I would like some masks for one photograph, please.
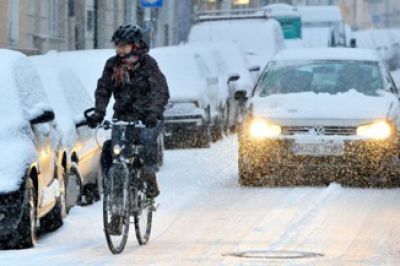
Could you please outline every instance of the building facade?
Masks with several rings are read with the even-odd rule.
[[[192,15],[194,6],[194,0],[164,0],[162,8],[142,8],[140,0],[0,0],[0,47],[18,49],[35,53],[44,53],[53,49],[58,51],[84,49],[105,48],[112,48],[110,40],[113,33],[119,25],[130,23],[139,25],[144,29],[146,37],[153,47],[177,44],[185,40],[193,19]]]

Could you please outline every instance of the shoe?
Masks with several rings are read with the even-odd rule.
[[[160,192],[157,180],[156,175],[153,171],[147,171],[146,173],[145,171],[144,179],[146,183],[147,186],[146,191],[146,197],[149,198],[153,198],[157,197],[160,193]]]
[[[159,189],[157,188],[159,187],[149,186],[146,191],[146,197],[150,199],[153,199],[157,197],[160,193]]]

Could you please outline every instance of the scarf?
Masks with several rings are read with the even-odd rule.
[[[132,83],[131,82],[130,73],[131,73],[136,70],[139,66],[139,59],[140,57],[136,55],[131,55],[129,56],[121,59],[120,62],[115,65],[113,69],[113,73],[111,78],[116,86],[128,84]]]

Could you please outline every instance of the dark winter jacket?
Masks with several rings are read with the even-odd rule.
[[[144,121],[150,115],[155,116],[159,119],[163,119],[163,113],[169,98],[169,93],[166,78],[160,70],[156,61],[149,54],[145,54],[140,57],[139,66],[138,68],[129,72],[130,79],[129,83],[118,83],[112,80],[114,67],[121,63],[119,56],[111,57],[106,63],[102,76],[98,81],[97,88],[95,92],[95,108],[104,113],[112,94],[116,102],[113,107],[114,111],[114,118],[127,121],[139,119]]]

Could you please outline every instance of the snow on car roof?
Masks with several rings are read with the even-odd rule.
[[[328,21],[333,22],[339,22],[343,20],[342,17],[339,7],[335,6],[298,6],[298,9],[301,14],[302,20],[304,22],[324,22]]]
[[[212,55],[217,64],[217,68],[212,70],[221,73],[223,73],[228,76],[235,74],[240,74],[240,79],[236,83],[240,87],[246,87],[251,88],[253,84],[251,76],[246,66],[245,58],[243,52],[237,44],[230,42],[218,41],[213,42],[202,42],[188,43],[184,46],[190,47],[196,50],[205,50],[212,51]],[[221,82],[227,82],[222,80],[221,80]]]
[[[20,98],[17,80],[18,70],[21,69],[21,64],[26,63],[26,56],[21,53],[4,49],[0,49],[0,58],[1,62],[0,67],[0,91],[1,95],[0,104],[0,117],[1,121],[0,132],[0,144],[2,148],[0,150],[0,192],[6,192],[15,191],[19,186],[27,168],[31,164],[36,152],[33,143],[27,133],[30,126],[23,112],[23,105]]]
[[[348,60],[371,61],[380,61],[379,57],[374,51],[365,49],[343,48],[303,48],[301,49],[290,49],[284,50],[280,52],[274,57],[274,61],[296,61],[319,60]]]
[[[160,69],[166,77],[168,83],[171,99],[177,99],[202,98],[204,93],[205,79],[206,77],[202,75],[196,61],[194,50],[183,46],[170,46],[168,47],[156,48],[151,50],[150,53],[156,60],[159,65]]]

